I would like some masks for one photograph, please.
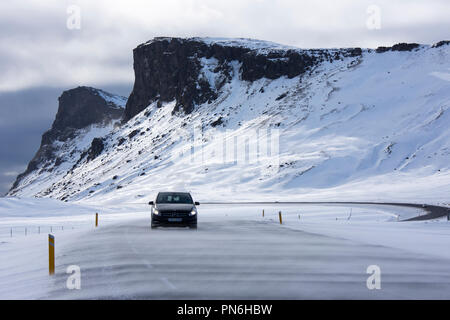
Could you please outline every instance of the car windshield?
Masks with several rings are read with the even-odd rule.
[[[190,194],[186,193],[159,193],[157,197],[156,203],[164,203],[185,204],[192,204],[193,202],[192,198],[191,198]]]

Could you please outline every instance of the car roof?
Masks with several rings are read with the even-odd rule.
[[[186,194],[190,195],[190,193],[188,192],[179,192],[173,191],[170,191],[166,192],[159,192],[158,195],[161,194]]]

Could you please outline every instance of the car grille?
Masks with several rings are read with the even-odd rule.
[[[162,215],[160,216],[165,217],[187,217],[189,216],[189,212],[164,212],[160,214]]]

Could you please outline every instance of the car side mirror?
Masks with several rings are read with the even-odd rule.
[[[148,205],[149,204],[150,205],[154,205],[154,201],[149,201]]]
[[[197,206],[199,206],[201,204],[198,202],[193,203]]]

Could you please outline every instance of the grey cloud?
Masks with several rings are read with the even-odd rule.
[[[0,193],[5,193],[10,187],[15,178],[15,173],[21,172],[25,169],[27,164],[39,147],[41,135],[44,131],[50,127],[57,110],[57,98],[61,90],[60,88],[35,88],[16,92],[0,93]]]
[[[450,23],[446,13],[450,12],[450,3],[445,0],[426,1],[414,0],[393,1],[383,0],[340,1],[256,0],[230,0],[226,2],[193,0],[188,2],[183,0],[149,1],[136,0],[124,1],[90,1],[84,0],[50,1],[44,6],[41,2],[17,1],[0,3],[0,70],[0,91],[16,90],[38,86],[69,86],[93,81],[99,86],[106,84],[133,82],[132,63],[132,49],[141,43],[157,35],[178,36],[218,36],[255,38],[304,47],[373,47],[405,41],[431,43],[446,38]],[[374,4],[381,8],[382,30],[370,31],[366,29],[367,7]],[[77,4],[81,9],[81,30],[70,30],[66,29],[67,5]]]

